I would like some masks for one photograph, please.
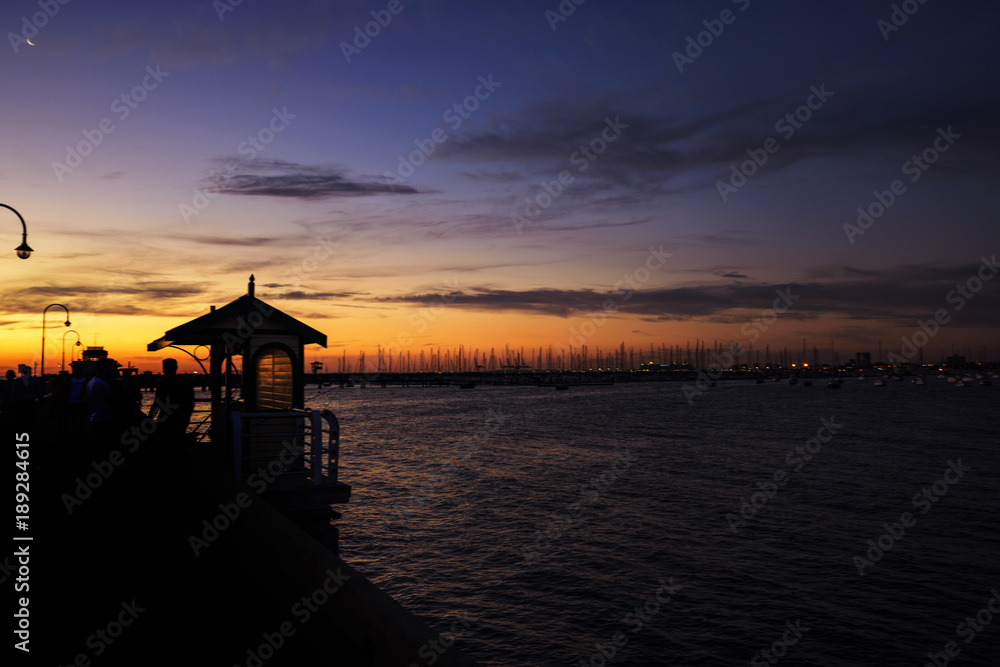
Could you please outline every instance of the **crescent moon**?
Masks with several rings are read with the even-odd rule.
[[[35,44],[29,39],[27,39],[26,42],[30,45],[34,46]]]

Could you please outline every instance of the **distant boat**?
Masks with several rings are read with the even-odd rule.
[[[979,380],[980,387],[981,386],[990,386],[992,383],[990,379],[984,377]]]
[[[957,379],[954,384],[955,387],[963,387],[967,386],[965,382],[961,379]]]
[[[798,383],[798,378],[795,376],[791,376],[787,379],[787,383],[790,385],[794,385]]]
[[[857,378],[857,380],[862,381],[866,381],[867,379],[863,374],[859,374]]]
[[[960,379],[956,376],[949,376],[946,380],[950,383],[957,383]]]
[[[911,382],[915,385],[922,386],[926,384],[925,380],[923,376],[920,376]]]
[[[901,382],[903,378],[899,375],[894,375],[893,377],[892,375],[892,380],[897,382]]]
[[[841,383],[840,381],[835,379],[836,380],[830,380],[826,386],[830,389],[836,389],[841,387]]]
[[[879,387],[883,387],[887,385],[886,384],[885,382],[882,378],[878,378],[873,382],[873,386]]]

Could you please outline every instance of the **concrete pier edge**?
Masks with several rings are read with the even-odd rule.
[[[259,560],[261,567],[251,569],[261,573],[260,589],[283,589],[292,597],[309,596],[331,578],[330,573],[341,575],[342,583],[337,591],[309,622],[310,626],[320,624],[341,642],[346,642],[345,653],[360,657],[364,664],[401,666],[431,664],[424,656],[436,655],[433,664],[443,667],[471,667],[478,664],[452,645],[441,653],[441,638],[413,613],[406,609],[337,555],[273,508],[245,485],[224,474],[210,472],[207,467],[195,466],[192,471],[203,485],[221,498],[233,498],[240,492],[246,492],[253,500],[228,530],[234,538],[246,544],[247,558]],[[337,642],[329,641],[330,650],[336,651]]]

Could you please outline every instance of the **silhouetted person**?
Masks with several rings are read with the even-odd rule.
[[[69,422],[73,430],[81,429],[85,426],[88,417],[87,408],[87,379],[83,377],[82,373],[78,367],[74,367],[72,377],[70,381],[69,414]]]
[[[162,360],[163,376],[156,387],[153,405],[148,416],[156,420],[158,437],[167,447],[174,448],[174,453],[181,456],[186,448],[186,433],[194,408],[194,389],[189,377],[177,375],[178,362],[172,358]]]
[[[113,373],[116,372],[115,362],[108,359],[99,359],[97,367],[97,374],[87,383],[87,397],[89,409],[89,427],[91,439],[91,456],[100,456],[109,449],[113,433],[113,418],[110,381],[113,381]]]
[[[29,432],[34,424],[36,403],[40,393],[40,387],[38,379],[33,377],[31,367],[25,364],[20,364],[19,369],[21,376],[14,381],[13,387],[14,411],[14,427],[16,432]]]
[[[1,432],[5,435],[13,433],[14,425],[14,414],[15,410],[14,397],[14,382],[16,379],[16,373],[12,370],[7,370],[5,376],[5,380],[0,387],[3,390],[0,393],[0,424],[2,428]]]
[[[48,397],[49,401],[48,411],[50,416],[57,424],[57,434],[61,439],[69,433],[70,419],[69,403],[72,388],[71,377],[67,371],[60,371],[56,378],[51,393]]]
[[[114,368],[110,382],[112,407],[112,419],[117,435],[126,431],[144,417],[141,408],[142,394],[137,384],[131,375],[120,377],[117,367]]]

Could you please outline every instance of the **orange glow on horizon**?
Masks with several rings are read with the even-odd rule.
[[[301,318],[303,322],[328,336],[328,348],[310,345],[305,348],[305,363],[323,361],[326,372],[338,372],[345,350],[352,371],[357,372],[359,355],[364,352],[368,370],[374,370],[379,347],[386,365],[391,351],[395,370],[401,355],[415,364],[422,354],[456,354],[461,346],[463,358],[504,357],[506,347],[513,359],[523,350],[522,362],[534,368],[540,347],[545,355],[550,347],[554,356],[587,346],[589,358],[612,355],[622,345],[633,350],[637,364],[640,352],[648,361],[650,345],[658,355],[662,346],[679,346],[684,354],[699,341],[710,349],[739,340],[746,350],[750,341],[740,338],[738,325],[697,322],[650,323],[624,314],[599,324],[596,318],[517,315],[505,312],[473,312],[442,308],[431,318],[428,310],[415,306],[398,306],[384,309],[379,315],[335,318]],[[181,372],[202,372],[200,367],[188,354],[168,348],[157,352],[148,352],[145,346],[171,329],[206,312],[202,310],[186,317],[71,314],[73,330],[79,332],[83,347],[75,347],[76,336],[65,336],[66,366],[88,346],[101,346],[124,367],[130,365],[142,371],[160,372],[162,358],[177,358]],[[33,366],[41,360],[41,315],[35,327],[26,319],[21,327],[4,329],[0,361],[0,372],[23,363]],[[801,354],[803,331],[795,322],[784,327],[776,325],[769,340],[762,339],[753,344],[754,353],[762,358],[767,344],[774,360],[780,347],[794,354]],[[59,372],[66,328],[59,319],[50,317],[46,337],[46,373]],[[807,336],[807,358],[812,358],[814,344],[825,361],[829,356],[829,338],[824,335],[835,322],[815,322],[815,335]],[[294,317],[307,301],[284,302],[278,308]],[[841,362],[853,357],[855,345],[845,343],[837,349]],[[197,349],[199,357],[207,356],[206,348]],[[938,358],[936,347],[927,360]],[[892,349],[887,339],[883,350]]]

